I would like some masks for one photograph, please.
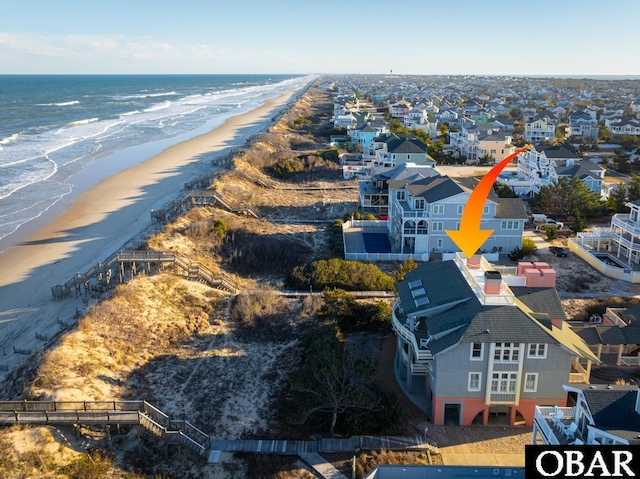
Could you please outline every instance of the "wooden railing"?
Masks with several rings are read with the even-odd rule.
[[[220,288],[235,294],[238,287],[231,277],[223,274],[217,275],[199,263],[190,260],[174,252],[142,251],[124,251],[116,254],[105,262],[101,262],[84,273],[78,273],[62,285],[57,284],[52,287],[52,296],[57,300],[69,296],[74,289],[77,294],[87,294],[93,290],[104,292],[116,281],[120,283],[124,282],[125,265],[129,265],[132,276],[136,274],[138,264],[146,265],[146,273],[152,273],[151,264],[173,264],[185,272],[187,277],[191,279],[200,280],[214,288]]]
[[[0,406],[0,424],[73,424],[102,425],[139,425],[147,432],[169,444],[181,444],[201,455],[208,450],[210,443],[209,436],[187,421],[181,420],[172,420],[162,411],[145,401],[71,401],[67,402],[47,401],[1,401]]]

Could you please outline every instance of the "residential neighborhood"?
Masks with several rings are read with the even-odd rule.
[[[372,82],[349,76],[334,84],[337,111],[352,107],[354,116],[365,113],[368,122],[346,128],[362,166],[357,175],[344,175],[359,181],[359,210],[375,216],[377,220],[350,220],[343,227],[345,258],[361,261],[418,261],[418,266],[397,283],[397,296],[392,309],[392,323],[396,338],[394,373],[402,391],[434,425],[487,426],[494,424],[533,427],[531,444],[635,444],[640,434],[640,339],[635,307],[612,309],[579,323],[566,314],[557,287],[558,268],[543,261],[510,261],[507,257],[533,235],[544,236],[547,227],[568,232],[562,246],[549,249],[558,256],[587,264],[596,274],[632,284],[640,281],[640,195],[631,182],[640,143],[640,119],[636,86],[629,84],[605,91],[596,80],[577,90],[555,81],[516,78],[438,77],[427,80],[388,77],[384,81]],[[489,193],[484,206],[480,228],[494,231],[473,256],[465,256],[444,230],[459,230],[465,206],[483,175],[472,168],[495,165],[524,145],[528,146],[497,179],[511,194]],[[595,226],[577,226],[575,216],[600,218]],[[578,194],[589,198],[589,207],[577,200],[561,200]],[[466,176],[443,165],[459,165],[471,172]],[[612,214],[604,213],[617,195],[621,198]]]

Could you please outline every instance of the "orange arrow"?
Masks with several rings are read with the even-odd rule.
[[[444,230],[448,235],[467,257],[471,257],[491,235],[494,230],[480,230],[480,226],[484,207],[486,201],[494,183],[505,166],[521,153],[529,149],[529,146],[525,146],[507,157],[491,169],[474,188],[467,202],[462,214],[459,230]]]

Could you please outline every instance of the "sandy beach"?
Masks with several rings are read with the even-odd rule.
[[[4,379],[8,373],[28,360],[28,352],[35,353],[46,345],[44,338],[53,338],[63,327],[63,323],[72,324],[77,311],[83,312],[89,306],[80,298],[70,298],[59,301],[52,300],[51,287],[57,283],[63,283],[79,271],[83,271],[121,249],[132,239],[139,236],[151,226],[150,210],[159,208],[184,192],[184,182],[213,170],[211,160],[233,148],[244,144],[247,138],[265,129],[297,92],[293,91],[268,101],[260,108],[229,119],[221,126],[208,133],[169,147],[159,154],[137,165],[103,180],[89,190],[80,194],[59,216],[30,235],[28,239],[0,254],[0,379]]]

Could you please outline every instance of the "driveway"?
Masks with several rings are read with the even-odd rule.
[[[552,246],[550,243],[543,239],[543,237],[532,230],[524,230],[523,235],[524,238],[529,238],[533,240],[537,247],[537,253],[544,254],[550,254],[549,247]]]

